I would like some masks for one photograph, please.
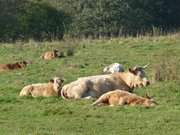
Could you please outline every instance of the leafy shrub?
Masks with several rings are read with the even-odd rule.
[[[0,14],[0,18],[2,18],[2,19],[0,23],[0,41],[12,41],[20,39],[24,39],[25,40],[27,39],[42,40],[62,39],[64,34],[64,27],[63,22],[64,24],[64,19],[66,16],[63,11],[58,10],[46,3],[30,2],[31,1],[21,0],[11,0],[7,1],[1,1],[0,5],[4,5],[4,7],[1,7],[2,10]]]
[[[177,6],[180,5],[180,1],[178,0],[171,1],[165,0],[57,0],[52,0],[56,6],[58,1],[60,7],[66,12],[72,16],[72,22],[68,31],[70,35],[77,37],[91,37],[93,38],[114,36],[131,35],[135,36],[139,34],[153,33],[155,28],[160,28],[164,32],[169,30],[176,29],[180,27],[180,8]],[[44,0],[47,1],[49,0]]]

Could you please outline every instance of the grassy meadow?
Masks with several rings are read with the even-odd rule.
[[[32,64],[25,69],[8,72],[0,72],[0,135],[126,135],[176,135],[180,134],[180,83],[179,79],[180,59],[180,35],[173,35],[154,37],[122,38],[95,40],[69,40],[49,42],[38,42],[30,41],[26,43],[20,42],[10,44],[0,43],[0,63],[9,63],[24,60],[31,60]],[[93,75],[101,74],[104,66],[115,62],[121,63],[127,69],[136,65],[144,65],[148,63],[150,64],[146,71],[148,76],[152,83],[150,86],[143,88],[136,89],[135,92],[140,95],[148,94],[154,96],[155,100],[160,104],[155,107],[151,108],[123,106],[124,107],[93,107],[90,105],[93,101],[91,100],[65,101],[58,97],[44,98],[18,97],[19,93],[23,86],[33,83],[42,82],[46,82],[54,76],[60,76],[65,79],[65,83],[69,83],[79,77]],[[44,52],[55,48],[67,52],[68,49],[74,50],[74,55],[49,61],[41,60],[40,55]],[[156,67],[162,63],[166,66],[161,68],[165,73],[164,81],[156,81],[155,78]]]

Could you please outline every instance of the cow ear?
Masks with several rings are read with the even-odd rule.
[[[52,79],[50,79],[49,82],[54,83],[54,80]]]
[[[52,50],[56,53],[59,51],[56,49]]]
[[[136,75],[136,70],[129,68],[129,72],[134,73],[132,74]]]
[[[149,66],[149,62],[148,64],[145,65],[141,68],[145,69]]]
[[[64,80],[65,79],[60,79],[63,84]]]
[[[28,62],[27,61],[23,61],[24,64],[28,64]]]
[[[148,95],[146,92],[146,95],[144,97],[148,99],[153,99],[153,97]]]
[[[15,63],[15,64],[20,67],[22,66],[22,63],[18,62]]]

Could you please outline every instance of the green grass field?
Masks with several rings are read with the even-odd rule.
[[[176,36],[154,37],[126,38],[107,40],[86,40],[78,41],[74,40],[70,41],[53,42],[49,43],[47,42],[39,43],[31,41],[27,43],[19,42],[15,44],[0,44],[0,63],[8,63],[23,60],[32,60],[32,64],[27,67],[26,69],[0,73],[0,135],[180,135],[180,81],[175,79],[160,82],[154,81],[154,66],[160,63],[164,59],[168,62],[177,64],[176,70],[179,74],[180,52],[180,39],[178,35]],[[64,77],[66,83],[73,81],[78,77],[101,74],[103,67],[114,62],[118,62],[124,65],[126,69],[136,65],[142,65],[150,63],[149,67],[146,71],[150,80],[154,82],[149,86],[144,88],[136,89],[135,93],[142,95],[146,93],[152,95],[159,104],[155,107],[151,108],[125,106],[121,107],[93,107],[90,105],[93,101],[92,100],[64,101],[60,97],[44,98],[34,98],[28,97],[20,98],[18,95],[23,86],[33,83],[42,82],[46,82],[54,76],[59,76]],[[45,51],[54,48],[65,51],[69,48],[74,48],[74,56],[70,56],[50,61],[45,61],[40,58],[40,55]],[[171,65],[168,67],[172,67],[175,65]]]

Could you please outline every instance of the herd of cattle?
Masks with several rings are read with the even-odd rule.
[[[42,96],[46,97],[53,96],[60,96],[64,99],[82,99],[80,98],[88,99],[93,98],[98,99],[91,105],[108,105],[112,106],[117,105],[141,105],[147,107],[153,106],[157,104],[154,99],[148,96],[142,97],[137,95],[133,93],[134,88],[144,87],[150,84],[148,80],[144,71],[147,66],[140,67],[136,66],[132,68],[129,68],[129,70],[125,71],[123,65],[117,63],[113,63],[103,69],[104,74],[100,75],[84,77],[79,78],[71,83],[63,85],[64,80],[56,76],[47,83],[43,83],[31,84],[24,87],[21,91],[19,95],[22,96],[30,96],[35,97]],[[11,64],[0,64],[0,71],[12,70],[16,69],[25,68],[29,62],[24,61]],[[57,50],[53,50],[45,53],[40,57],[46,60],[50,60],[62,56]]]

